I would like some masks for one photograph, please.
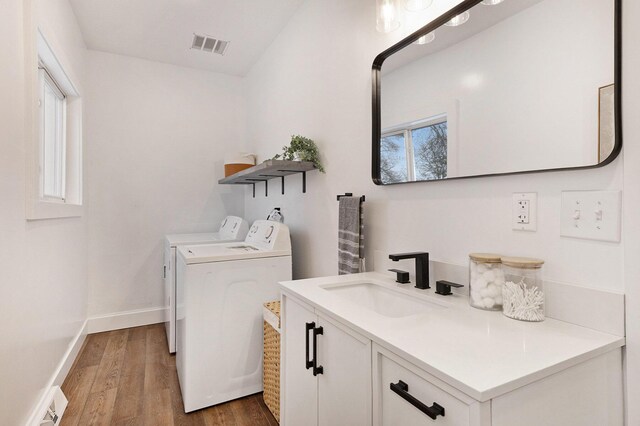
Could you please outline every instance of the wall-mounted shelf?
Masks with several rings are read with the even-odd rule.
[[[255,199],[255,187],[256,183],[265,182],[265,196],[268,196],[268,181],[277,178],[281,178],[281,189],[283,195],[285,190],[284,181],[284,177],[293,174],[302,174],[302,187],[303,193],[306,193],[306,171],[317,170],[312,162],[298,161],[274,160],[269,160],[235,174],[219,180],[218,184],[235,184],[246,185],[251,184],[253,187],[253,196]]]

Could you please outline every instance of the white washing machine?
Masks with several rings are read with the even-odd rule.
[[[244,242],[211,245],[181,246],[178,250],[177,319],[177,347],[176,362],[185,413],[262,391],[263,313],[263,302],[279,299],[278,281],[290,280],[292,275],[291,248],[289,230],[285,225],[272,221],[260,220],[253,223]]]
[[[218,232],[190,234],[174,234],[166,235],[165,239],[164,260],[164,289],[165,323],[169,352],[174,353],[176,349],[176,336],[175,332],[176,312],[176,290],[175,286],[176,282],[176,248],[181,245],[191,245],[202,244],[223,243],[237,241],[243,241],[248,233],[248,222],[242,218],[234,216],[227,216],[221,223]]]

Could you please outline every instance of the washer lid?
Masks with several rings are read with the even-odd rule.
[[[180,234],[170,234],[165,236],[166,240],[171,247],[175,247],[179,245],[188,244],[198,244],[209,243],[226,242],[230,242],[235,240],[235,238],[228,239],[222,239],[218,232],[212,232],[210,233],[202,233]]]
[[[188,264],[219,262],[274,257],[291,256],[291,250],[275,250],[261,247],[254,244],[243,242],[237,242],[235,243],[192,245],[179,246],[178,250],[178,257],[182,259]]]

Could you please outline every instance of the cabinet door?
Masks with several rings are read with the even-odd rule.
[[[319,324],[322,328],[323,334],[317,337],[317,350],[318,354],[317,365],[322,366],[323,373],[318,375],[318,424],[324,426],[346,426],[371,425],[371,341],[361,336],[342,325],[319,315]]]
[[[313,323],[317,326],[317,318],[313,310],[283,294],[281,310],[281,327],[282,331],[281,340],[281,394],[282,398],[281,409],[281,421],[283,425],[298,426],[312,426],[317,424],[317,398],[318,394],[317,381],[311,370],[306,368],[306,351],[308,347],[312,357],[311,349],[312,332],[307,333],[306,324]]]

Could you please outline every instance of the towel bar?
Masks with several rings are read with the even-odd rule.
[[[337,196],[337,200],[339,201],[341,197],[348,196],[353,196],[353,193],[344,193],[346,194],[338,195]],[[360,201],[363,202],[365,202],[365,197],[364,195],[360,197]]]

